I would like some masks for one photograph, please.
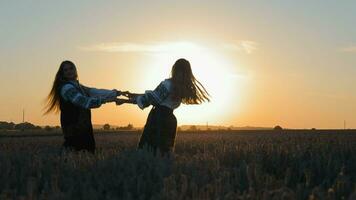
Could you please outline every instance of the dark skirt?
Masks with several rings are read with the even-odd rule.
[[[90,132],[86,134],[81,134],[70,136],[68,136],[64,137],[64,140],[63,147],[69,150],[78,151],[83,151],[81,150],[87,151],[91,153],[95,153],[95,140],[92,132]]]
[[[173,152],[174,148],[176,134],[177,122],[176,118],[173,113],[173,110],[167,107],[163,106],[154,106],[151,110],[148,116],[142,135],[139,142],[138,149],[147,148],[156,152],[158,149],[162,153]]]

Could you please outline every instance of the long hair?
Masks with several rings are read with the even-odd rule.
[[[209,94],[204,87],[193,75],[190,63],[185,59],[181,58],[176,61],[172,68],[171,75],[171,79],[173,83],[173,97],[182,100],[182,103],[187,104],[200,104],[206,101],[210,102]]]
[[[76,69],[76,67],[74,63],[70,61],[66,60],[61,63],[59,68],[56,74],[55,78],[53,82],[53,85],[46,99],[46,103],[44,115],[52,112],[57,113],[60,111],[60,87],[63,83],[67,81],[64,76],[64,74],[63,70],[64,66],[70,65]]]

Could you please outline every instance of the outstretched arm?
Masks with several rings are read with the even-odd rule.
[[[63,86],[61,90],[61,95],[63,98],[63,99],[72,103],[77,106],[87,109],[96,108],[100,107],[103,104],[108,102],[112,102],[117,98],[113,98],[93,97],[88,97],[83,95],[79,90],[79,88],[77,88],[70,84],[67,84]]]
[[[131,93],[127,91],[126,92],[122,92],[122,95],[128,97],[129,99],[121,99],[116,100],[116,104],[119,105],[126,103],[137,104],[140,109],[144,109],[150,105],[159,105],[162,101],[168,97],[169,93],[167,86],[166,87],[165,82],[161,82],[152,92],[152,90],[148,90],[143,94]]]
[[[144,94],[136,96],[135,100],[136,100],[137,104],[141,110],[149,106],[150,105],[158,105],[168,97],[169,93],[169,91],[163,80],[153,91],[151,90],[146,90]]]
[[[114,90],[103,89],[99,89],[85,86],[81,85],[81,87],[85,89],[85,90],[89,95],[91,97],[99,97],[111,99],[116,97],[122,95],[122,92],[120,90],[112,89]]]

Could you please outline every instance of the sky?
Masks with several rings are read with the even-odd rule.
[[[356,128],[356,86],[353,81],[356,73],[356,1],[305,0],[295,1],[282,0],[221,1],[124,1],[96,1],[92,0],[62,1],[20,1],[0,0],[0,121],[11,121],[18,123],[22,121],[22,111],[25,110],[25,120],[38,125],[59,125],[59,114],[42,115],[44,104],[60,64],[64,60],[71,60],[76,64],[80,82],[84,85],[97,88],[128,90],[132,92],[141,92],[154,89],[164,78],[169,78],[171,67],[178,58],[187,58],[191,63],[193,72],[196,77],[206,88],[211,96],[211,102],[200,105],[182,105],[174,111],[179,125],[196,124],[203,124],[231,126],[255,126],[272,127],[276,125],[291,128],[343,128],[345,120],[347,128]],[[140,110],[136,105],[127,105],[117,106],[112,103],[92,110],[92,120],[94,124],[102,124],[106,123],[123,126],[130,123],[137,127],[143,126],[150,108]]]

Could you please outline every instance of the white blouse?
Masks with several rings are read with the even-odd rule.
[[[181,103],[180,99],[178,100],[174,98],[173,99],[172,91],[173,89],[172,82],[170,79],[166,79],[160,83],[156,88],[155,90],[146,90],[144,94],[136,97],[136,101],[139,108],[143,109],[149,106],[150,105],[160,105],[165,106],[172,109],[173,110],[179,107]]]
[[[64,100],[73,103],[73,104],[86,109],[94,108],[98,108],[109,100],[115,98],[117,95],[115,90],[98,89],[94,88],[87,87],[80,84],[76,81],[70,81],[70,82],[63,85],[61,89],[60,93]]]

